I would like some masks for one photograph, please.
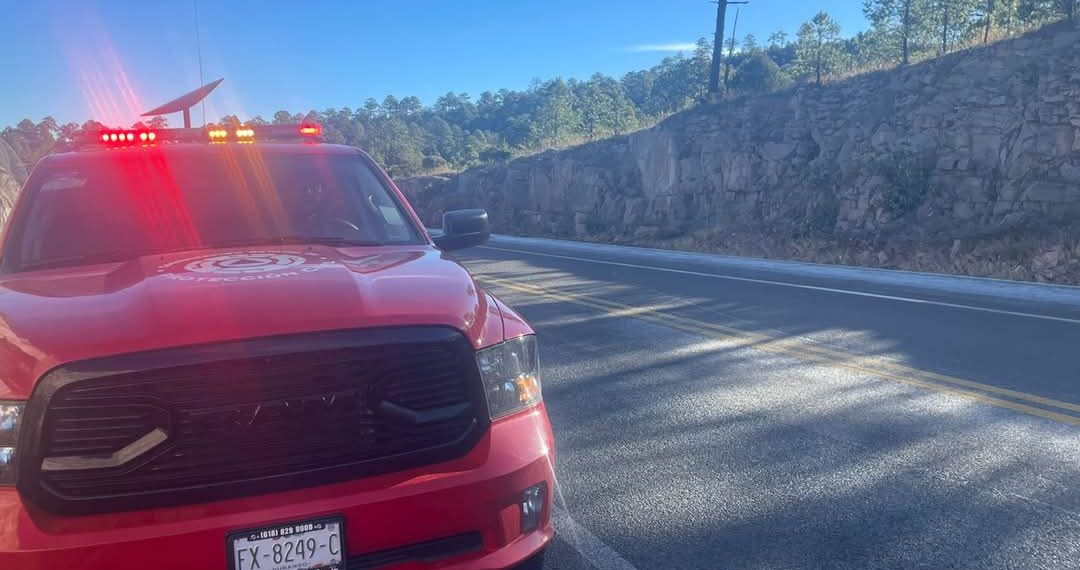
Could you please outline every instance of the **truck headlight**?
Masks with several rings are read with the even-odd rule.
[[[15,448],[24,404],[20,403],[0,401],[0,485],[10,485],[14,483],[15,473]]]
[[[477,361],[483,382],[491,419],[495,419],[537,404],[542,400],[537,343],[535,335],[526,335],[477,351]]]

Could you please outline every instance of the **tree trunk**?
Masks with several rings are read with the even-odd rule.
[[[988,43],[989,35],[991,28],[994,9],[994,0],[987,0],[985,16],[986,18],[983,41],[984,45]]]
[[[739,17],[740,9],[737,9],[735,16],[729,50],[727,59],[725,61],[723,84],[725,93],[727,92],[729,80],[731,59],[732,59],[734,51],[737,26]]]
[[[904,8],[902,28],[902,65],[909,65],[909,47],[910,25],[910,18],[911,0],[905,0],[904,4]]]
[[[948,44],[949,16],[948,6],[946,4],[943,8],[942,42],[941,47],[941,54],[943,55],[947,52]]]
[[[815,56],[815,67],[816,83],[818,86],[822,85],[823,52],[823,42],[819,40]]]

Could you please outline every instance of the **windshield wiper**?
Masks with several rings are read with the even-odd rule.
[[[256,238],[246,238],[231,240],[224,240],[209,242],[199,247],[217,249],[235,247],[247,247],[281,245],[327,245],[340,247],[361,246],[368,246],[372,247],[386,245],[382,242],[371,240],[361,240],[345,238],[334,236],[320,236],[293,235],[289,236],[268,236]]]
[[[22,265],[18,271],[43,270],[75,265],[88,265],[129,261],[141,257],[151,255],[164,255],[181,251],[204,249],[218,249],[236,247],[247,247],[281,245],[326,245],[336,247],[374,247],[386,245],[382,242],[373,240],[360,240],[331,236],[297,236],[280,236],[226,240],[201,244],[188,244],[181,247],[169,248],[133,250],[56,257]]]
[[[361,240],[331,236],[282,236],[277,238],[280,243],[291,244],[312,244],[338,246],[342,247],[357,246],[380,246],[385,245],[383,242],[374,240]]]
[[[42,270],[75,265],[87,265],[122,262],[129,261],[144,256],[165,253],[160,250],[147,249],[143,250],[135,250],[110,252],[97,254],[84,254],[62,257],[55,257],[36,262],[23,264],[18,271],[27,271]]]

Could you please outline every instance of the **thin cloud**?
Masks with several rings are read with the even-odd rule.
[[[697,46],[692,42],[673,42],[675,43],[652,44],[646,44],[631,46],[626,49],[631,52],[691,52],[695,50]]]

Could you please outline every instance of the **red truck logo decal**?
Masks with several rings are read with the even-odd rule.
[[[303,253],[260,251],[246,251],[201,256],[174,261],[159,267],[158,273],[167,279],[179,281],[220,283],[253,281],[294,277],[318,271],[328,266],[330,259],[322,255],[304,252]]]

